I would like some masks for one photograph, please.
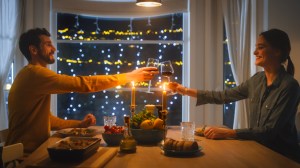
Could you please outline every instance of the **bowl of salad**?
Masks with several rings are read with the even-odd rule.
[[[156,144],[162,141],[165,136],[166,131],[165,130],[163,126],[163,121],[152,113],[151,113],[146,110],[139,111],[141,112],[135,114],[131,119],[131,132],[135,140],[140,144]]]

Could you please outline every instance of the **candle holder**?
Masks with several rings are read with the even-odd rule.
[[[162,109],[162,105],[155,105],[157,109],[158,113],[158,118],[162,119],[162,114],[161,113]]]
[[[164,141],[165,141],[167,130],[166,122],[167,118],[168,111],[166,110],[161,110],[159,113],[161,114],[161,118],[163,121],[164,136]]]
[[[136,105],[130,105],[131,118],[132,117],[133,117],[135,113]]]

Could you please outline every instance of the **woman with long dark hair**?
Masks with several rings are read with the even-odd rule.
[[[197,98],[197,105],[208,104],[223,104],[249,98],[250,100],[249,118],[250,124],[248,129],[234,129],[215,127],[206,127],[204,131],[204,137],[211,139],[221,139],[230,138],[254,140],[296,161],[300,162],[300,151],[297,140],[297,133],[295,125],[295,117],[299,100],[299,84],[294,78],[294,66],[290,57],[291,47],[289,37],[284,31],[277,29],[271,29],[261,33],[258,37],[254,54],[256,58],[255,64],[265,70],[257,73],[249,79],[238,86],[234,88],[222,91],[206,91],[187,88],[177,83],[170,83],[169,88],[183,95],[193,96]],[[287,62],[287,69],[282,65]]]

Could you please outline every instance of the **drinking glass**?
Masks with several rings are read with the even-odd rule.
[[[153,115],[156,107],[154,106],[156,105],[151,104],[149,104],[145,105],[145,107],[146,111],[152,113]]]
[[[173,75],[174,71],[172,64],[170,60],[166,61],[160,63],[161,68],[161,72],[162,76],[163,76],[168,78],[168,82],[170,82],[170,77]]]
[[[170,81],[170,77],[173,75],[174,71],[172,64],[170,60],[166,61],[160,63],[161,68],[161,72],[162,76],[167,77],[169,83]],[[173,95],[176,93],[172,91],[171,91],[167,93],[169,94],[167,95]]]
[[[150,67],[158,67],[159,64],[159,60],[157,59],[152,58],[148,58],[147,65],[145,66]],[[150,80],[148,85],[148,89],[147,93],[154,93],[152,92],[151,91],[151,80]]]
[[[116,125],[116,116],[105,116],[103,117],[104,121],[104,125],[106,125],[110,127]]]
[[[182,140],[189,141],[194,141],[194,135],[195,127],[195,123],[193,122],[183,122],[179,123],[181,124],[181,136]]]

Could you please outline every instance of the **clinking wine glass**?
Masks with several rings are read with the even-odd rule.
[[[173,75],[174,71],[172,64],[170,60],[166,61],[160,63],[161,67],[161,72],[162,76],[166,77],[168,78],[168,82],[170,82],[170,77]]]
[[[157,68],[159,64],[159,60],[157,59],[152,58],[148,58],[147,65],[145,66],[150,67],[156,67]],[[148,85],[148,89],[147,93],[154,93],[152,92],[151,91],[151,80],[150,80]]]
[[[174,74],[174,70],[172,64],[173,63],[169,60],[167,61],[165,61],[160,63],[161,69],[161,75],[167,78],[168,80],[168,84],[170,81],[170,77]],[[167,95],[171,95],[176,94],[171,91],[172,92]]]

